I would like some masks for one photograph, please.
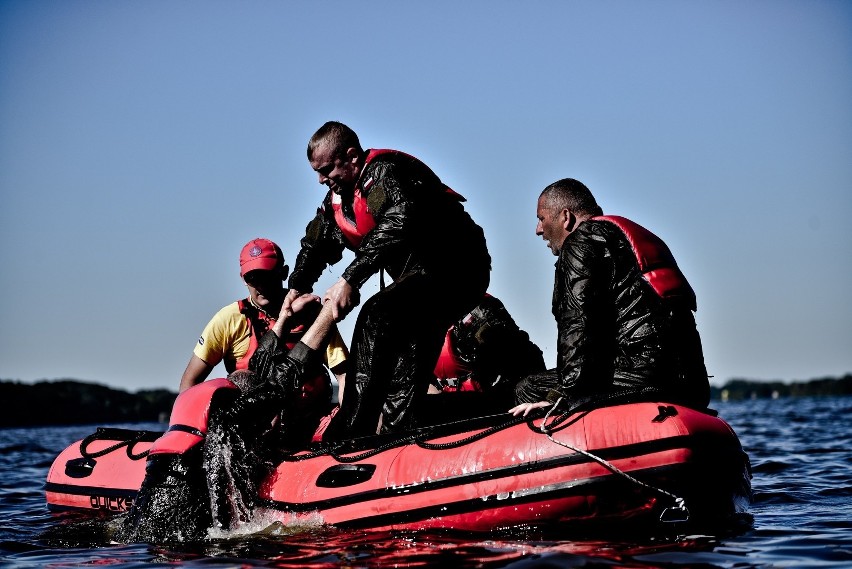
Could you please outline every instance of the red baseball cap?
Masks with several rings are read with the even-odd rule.
[[[242,249],[240,256],[240,275],[243,276],[248,272],[254,270],[272,270],[281,269],[284,265],[285,261],[281,249],[273,242],[267,239],[257,238],[248,242]]]

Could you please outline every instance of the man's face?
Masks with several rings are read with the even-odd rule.
[[[323,144],[314,150],[310,163],[313,170],[317,172],[319,183],[327,186],[333,192],[337,194],[352,194],[360,173],[357,163],[357,155],[354,151],[345,153],[336,152],[330,145]]]
[[[249,291],[251,299],[258,307],[265,308],[268,306],[278,304],[283,300],[284,294],[284,290],[282,276],[280,272],[276,270],[268,270],[256,269],[246,273],[243,277]]]
[[[550,208],[545,197],[540,197],[538,201],[537,210],[537,216],[538,222],[536,226],[536,234],[542,237],[555,256],[559,255],[563,243],[569,232],[566,230],[567,220],[567,211]]]

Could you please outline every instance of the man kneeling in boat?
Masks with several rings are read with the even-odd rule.
[[[532,408],[547,407],[558,401],[571,407],[584,403],[598,405],[647,400],[666,401],[704,409],[709,401],[709,385],[700,340],[693,314],[696,309],[695,294],[663,241],[636,223],[618,216],[605,216],[587,187],[577,180],[566,178],[545,187],[538,200],[536,234],[542,237],[557,258],[552,308],[558,327],[557,368],[523,379],[515,390],[516,406],[510,410],[516,415],[527,414]]]
[[[232,529],[240,522],[247,522],[252,515],[258,484],[272,465],[266,452],[291,444],[296,447],[304,446],[311,438],[320,436],[325,420],[307,441],[303,425],[291,418],[298,416],[306,400],[305,379],[313,377],[321,367],[326,338],[334,326],[331,306],[327,303],[298,342],[289,350],[284,335],[295,314],[318,301],[314,295],[302,295],[280,313],[271,331],[262,337],[249,366],[254,372],[240,372],[234,378],[240,385],[225,379],[210,380],[182,392],[175,403],[168,432],[154,443],[149,453],[146,475],[133,506],[119,529],[121,540],[163,542],[205,539],[210,528]]]
[[[541,349],[531,340],[528,333],[519,327],[501,300],[487,293],[477,307],[458,321],[448,330],[434,373],[435,377],[429,387],[424,422],[428,420],[443,422],[502,412],[512,403],[515,385],[524,377],[546,371],[546,367]]]

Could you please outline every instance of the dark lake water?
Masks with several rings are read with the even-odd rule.
[[[104,537],[101,524],[77,516],[50,514],[45,504],[43,485],[52,460],[63,448],[94,431],[94,426],[56,427],[0,430],[0,559],[2,567],[69,567],[101,565],[139,568],[162,567],[402,567],[406,566],[525,567],[724,567],[728,568],[807,567],[852,567],[852,397],[714,402],[713,407],[732,425],[753,462],[755,500],[742,524],[707,535],[586,536],[566,535],[555,527],[546,534],[478,535],[402,532],[343,532],[323,526],[284,528],[273,535],[241,535],[175,550],[143,544],[114,544]],[[113,425],[162,431],[162,424]]]

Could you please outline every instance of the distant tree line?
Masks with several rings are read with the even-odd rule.
[[[177,393],[165,389],[143,390],[132,393],[99,384],[67,380],[42,381],[30,384],[0,379],[0,428],[6,427],[144,422],[167,422]],[[711,387],[711,398],[715,400],[817,396],[839,396],[852,395],[852,373],[839,378],[823,378],[792,382],[733,379],[721,387]]]
[[[0,427],[94,424],[136,422],[167,421],[177,394],[166,389],[142,390],[132,393],[98,384],[70,380],[38,381],[33,384],[9,381],[0,381]]]
[[[756,381],[744,379],[733,379],[729,381],[722,387],[711,387],[711,398],[719,400],[736,400],[762,398],[840,396],[852,395],[852,374],[847,374],[839,378],[820,378],[803,381],[784,382],[780,381]]]

